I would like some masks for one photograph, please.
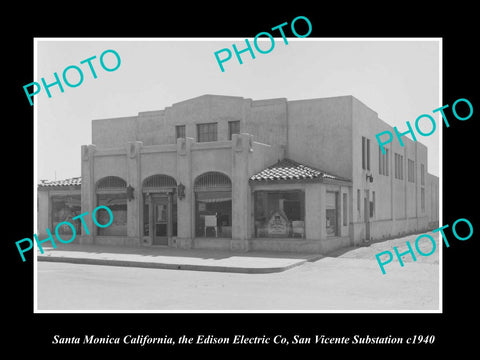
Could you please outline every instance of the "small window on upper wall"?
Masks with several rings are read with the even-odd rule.
[[[362,137],[362,169],[370,170],[370,139],[368,139],[364,137]]]
[[[421,164],[421,185],[425,185],[425,168],[424,164]]]
[[[366,165],[365,156],[365,141],[366,141],[365,137],[362,137],[362,169],[365,169],[366,168],[365,163]]]
[[[361,194],[360,189],[357,189],[357,209],[360,213],[361,205]]]
[[[217,141],[217,123],[207,123],[205,124],[197,124],[197,141],[200,142],[204,142]]]
[[[385,175],[388,176],[389,176],[389,151],[390,150],[386,149],[385,162]]]
[[[233,134],[239,134],[240,132],[240,121],[238,120],[234,121],[229,121],[228,124],[229,135],[228,139],[231,140]]]
[[[384,170],[383,165],[384,165],[382,153],[380,146],[379,147],[379,152],[378,150],[379,158],[379,163],[378,170],[380,175],[382,175],[384,174]]]
[[[370,139],[367,139],[367,148],[366,152],[367,158],[367,170],[370,170]]]
[[[176,139],[181,138],[185,138],[186,136],[186,126],[184,125],[180,125],[176,126]]]
[[[399,154],[395,153],[395,178],[401,180],[403,180],[403,156]]]
[[[374,217],[375,211],[375,191],[373,191],[372,194],[372,201],[370,203],[370,217]]]
[[[385,149],[385,154],[383,154],[383,153],[380,146],[378,151],[379,155],[379,174],[388,176],[389,174],[389,150],[387,149]]]
[[[421,190],[421,209],[423,213],[425,210],[425,188],[422,187]]]
[[[410,182],[414,182],[415,180],[415,165],[413,160],[408,159],[408,181]]]

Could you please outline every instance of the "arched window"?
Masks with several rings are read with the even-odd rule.
[[[97,193],[102,191],[104,192],[121,191],[122,189],[126,189],[127,184],[126,183],[122,178],[114,176],[107,176],[97,181],[96,187],[97,191]]]
[[[173,177],[166,175],[152,175],[145,179],[142,186],[143,192],[151,192],[160,191],[163,189],[174,189],[177,185],[176,181]]]
[[[127,184],[122,178],[114,176],[107,176],[97,181],[96,186],[97,206],[102,205],[106,206],[113,212],[113,221],[111,225],[105,228],[97,227],[98,231],[97,234],[101,236],[127,236],[127,197],[126,190]],[[101,224],[106,224],[110,220],[109,215],[105,210],[101,209],[96,213],[97,221]]]
[[[232,214],[232,187],[230,178],[226,175],[218,172],[208,172],[196,177],[194,184],[195,197],[196,237],[218,237],[231,238]]]

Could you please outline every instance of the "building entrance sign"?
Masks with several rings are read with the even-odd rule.
[[[277,211],[271,215],[271,216],[267,223],[267,231],[269,236],[277,236],[284,237],[289,235],[289,224],[288,220],[285,215]]]

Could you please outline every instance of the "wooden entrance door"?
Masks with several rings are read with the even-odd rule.
[[[168,245],[168,240],[171,236],[172,232],[172,223],[171,204],[171,200],[169,195],[164,195],[160,196],[153,196],[152,199],[151,223],[153,227],[152,236],[152,245]]]

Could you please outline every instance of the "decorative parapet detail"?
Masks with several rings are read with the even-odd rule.
[[[90,157],[96,150],[96,145],[90,144],[92,145],[82,145],[81,148],[81,155],[82,161],[89,161]]]
[[[186,155],[186,139],[184,138],[181,138],[177,139],[177,146],[178,154],[183,156]]]
[[[143,142],[139,141],[130,141],[132,142],[128,142],[127,151],[129,158],[133,159],[137,157],[137,156],[140,152],[141,147],[143,146]]]
[[[236,152],[240,152],[244,150],[244,149],[248,149],[249,152],[253,152],[253,137],[251,134],[245,133],[241,133],[243,134],[233,134],[232,139],[234,149]]]

